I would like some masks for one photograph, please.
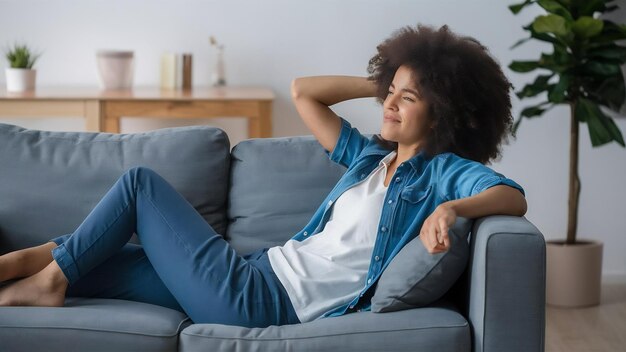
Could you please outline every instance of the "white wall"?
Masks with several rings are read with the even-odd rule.
[[[469,1],[379,0],[327,0],[305,1],[270,0],[258,1],[174,1],[122,0],[42,1],[0,1],[0,46],[5,47],[16,40],[23,40],[45,52],[37,64],[39,86],[62,85],[98,85],[94,51],[103,48],[133,49],[136,57],[135,85],[156,85],[159,81],[159,62],[161,53],[168,50],[193,52],[194,58],[193,84],[207,86],[212,62],[208,36],[213,35],[226,45],[227,78],[230,85],[267,85],[275,91],[277,98],[274,105],[274,137],[309,134],[290,101],[289,84],[294,77],[320,74],[366,75],[367,61],[375,53],[375,46],[401,26],[423,23],[438,26],[448,24],[452,30],[475,37],[484,43],[504,67],[504,71],[518,90],[535,76],[512,73],[506,66],[514,59],[536,59],[540,49],[549,52],[549,47],[535,43],[527,43],[513,50],[508,47],[527,34],[521,29],[540,11],[528,8],[515,17],[506,6],[520,1],[483,0]],[[567,223],[569,120],[567,107],[559,107],[536,119],[523,121],[516,141],[505,147],[503,159],[490,167],[516,180],[526,188],[529,205],[527,216],[549,239],[565,238]],[[580,175],[582,182],[578,227],[579,237],[600,240],[605,243],[604,275],[626,275],[626,221],[624,176],[626,172],[626,149],[614,143],[592,150],[586,126],[581,124],[580,157]],[[142,131],[188,123],[206,123],[222,128],[229,134],[232,146],[246,137],[245,119],[212,119],[188,121],[154,121],[134,118],[122,120],[122,132]],[[371,99],[360,99],[335,105],[335,111],[349,120],[364,133],[377,133],[381,126],[381,108]],[[4,119],[0,121],[32,128],[55,130],[83,130],[81,119]],[[535,101],[520,102],[513,95],[514,115]],[[626,119],[622,118],[615,121],[626,138]],[[623,9],[618,16],[625,17]]]

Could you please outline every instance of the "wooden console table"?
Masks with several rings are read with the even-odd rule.
[[[194,88],[190,90],[162,90],[158,88],[140,87],[127,90],[103,90],[91,87],[38,87],[34,91],[14,93],[0,88],[0,117],[43,117],[76,116],[86,118],[86,131],[120,133],[120,117],[188,118],[243,117],[248,119],[248,138],[272,137],[272,105],[274,94],[271,89],[259,87],[226,87]]]

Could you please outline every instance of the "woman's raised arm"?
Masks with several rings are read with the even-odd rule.
[[[357,98],[374,97],[376,90],[375,82],[369,81],[366,77],[344,76],[312,76],[310,77],[302,77],[294,79],[291,84],[291,95],[297,110],[303,121],[319,142],[327,151],[332,152],[339,137],[341,126],[341,119],[328,107],[343,101]]]

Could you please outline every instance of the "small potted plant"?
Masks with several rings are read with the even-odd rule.
[[[7,91],[18,91],[16,92],[32,90],[35,88],[36,74],[36,70],[32,68],[40,54],[33,54],[27,45],[14,44],[13,47],[6,51],[6,57],[9,62],[10,67],[5,70],[6,75]]]
[[[602,267],[602,241],[587,239],[576,239],[578,207],[581,184],[578,172],[578,154],[579,124],[586,124],[593,148],[611,142],[625,146],[623,135],[613,120],[605,111],[620,112],[625,100],[625,82],[620,66],[626,63],[626,47],[619,43],[626,38],[626,25],[614,23],[602,18],[603,14],[614,11],[619,7],[610,0],[567,1],[563,0],[527,0],[522,3],[508,6],[515,15],[524,7],[536,3],[548,13],[537,16],[529,25],[522,28],[530,32],[530,36],[517,42],[512,48],[532,39],[548,43],[552,46],[552,53],[541,53],[540,59],[531,61],[513,61],[508,67],[515,72],[526,73],[537,69],[545,70],[516,94],[520,99],[534,97],[546,92],[544,101],[521,111],[519,119],[514,125],[515,132],[523,118],[535,118],[556,105],[564,104],[569,107],[570,122],[569,126],[570,132],[568,224],[566,239],[546,241],[546,302],[551,305],[566,307],[592,306],[599,304]]]

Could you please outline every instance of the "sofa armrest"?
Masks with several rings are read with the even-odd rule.
[[[474,352],[518,351],[544,351],[545,323],[545,280],[546,265],[544,237],[534,225],[524,217],[495,215],[478,219],[474,222],[470,247],[469,276],[467,315],[472,331]]]

